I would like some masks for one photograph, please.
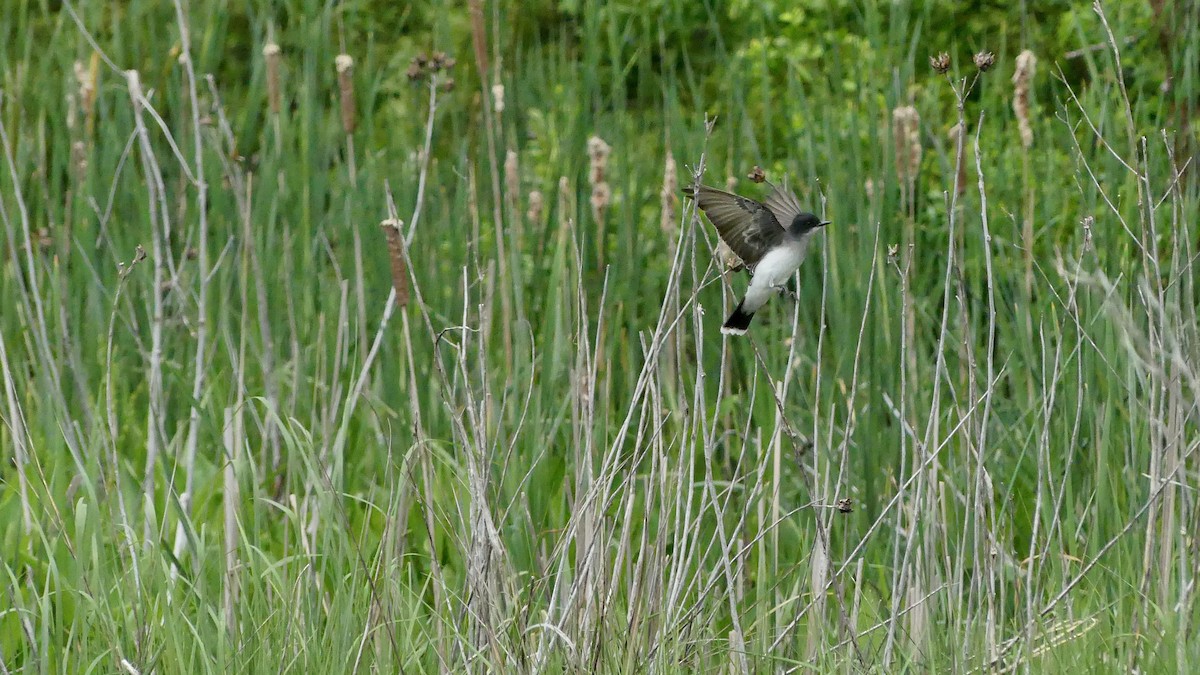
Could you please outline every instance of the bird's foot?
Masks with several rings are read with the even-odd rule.
[[[794,301],[799,302],[800,299],[798,291],[785,285],[775,286],[776,292],[787,295]]]

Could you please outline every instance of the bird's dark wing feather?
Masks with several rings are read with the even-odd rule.
[[[760,202],[707,186],[701,186],[697,189],[685,188],[685,194],[694,198],[716,228],[720,236],[747,266],[752,268],[769,250],[783,241],[785,232],[775,214]]]
[[[792,223],[793,219],[803,211],[794,193],[785,186],[772,186],[772,190],[763,203],[773,214],[785,229]]]

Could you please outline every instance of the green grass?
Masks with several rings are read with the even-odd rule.
[[[1189,159],[1200,138],[1186,117],[1200,99],[1197,13],[1160,17],[1135,1],[1103,6],[1109,29],[1090,8],[959,11],[942,4],[643,3],[483,3],[473,23],[470,5],[292,1],[251,3],[51,3],[16,0],[0,24],[0,219],[5,235],[0,273],[0,672],[783,672],[1188,672],[1196,657],[1200,359],[1196,267],[1200,185]],[[833,221],[798,276],[800,300],[774,299],[744,339],[724,339],[717,330],[746,277],[720,274],[712,228],[680,195],[700,165],[706,182],[763,195],[745,176],[754,164],[794,185],[803,202]],[[1027,47],[1040,59],[1031,94],[1032,146],[1022,146],[1012,105],[1014,59]],[[915,175],[898,175],[894,109],[915,106],[922,157]],[[596,213],[587,146],[594,135],[612,147],[603,171],[612,199]],[[404,76],[413,55],[447,50],[458,63],[431,83]],[[344,128],[334,58],[352,55],[355,127]],[[279,43],[281,110],[271,111],[264,44]],[[391,216],[414,236],[401,254],[378,224]],[[954,58],[947,77],[931,72],[926,57],[945,50]],[[408,276],[406,306],[395,302],[392,265]],[[969,55],[991,48],[997,65],[978,75]],[[668,152],[679,173],[662,198]],[[504,110],[491,106],[494,83],[504,85]],[[961,156],[949,130],[963,123]]]

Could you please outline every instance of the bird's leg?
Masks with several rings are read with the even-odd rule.
[[[775,291],[781,293],[787,293],[792,299],[794,301],[798,302],[800,299],[794,277],[784,284],[781,284],[774,287]]]

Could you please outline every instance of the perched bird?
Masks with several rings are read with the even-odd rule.
[[[716,228],[721,238],[751,271],[752,279],[744,297],[722,326],[722,333],[736,335],[745,333],[756,311],[766,304],[772,295],[781,291],[804,260],[810,239],[817,229],[830,224],[811,213],[803,211],[795,195],[785,188],[774,186],[763,203],[715,188],[702,185],[697,188],[687,187],[683,191],[696,202]]]

